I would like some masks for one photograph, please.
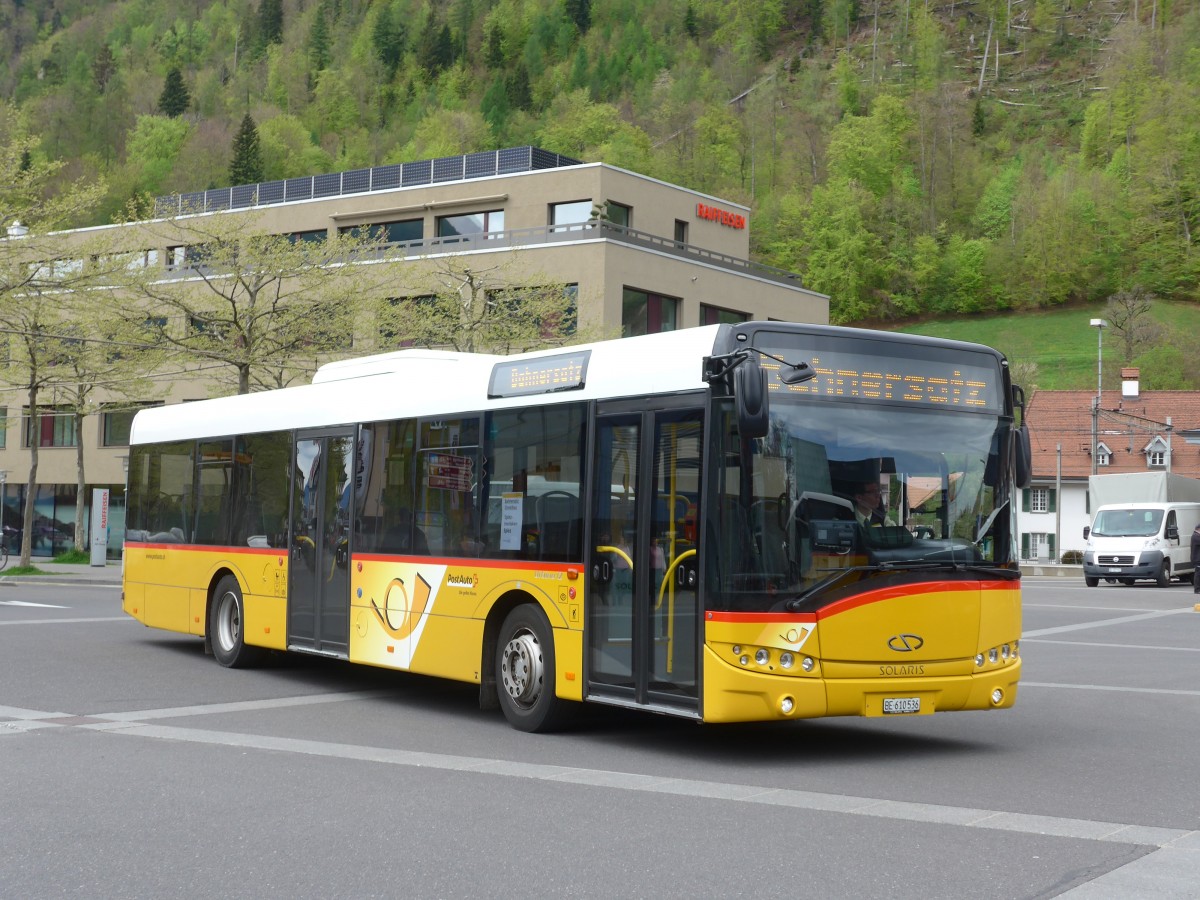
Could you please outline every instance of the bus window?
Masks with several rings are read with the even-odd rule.
[[[477,556],[480,550],[476,511],[479,439],[477,417],[457,419],[428,420],[420,423],[420,439],[416,459],[416,500],[414,525],[421,530],[432,555]]]
[[[233,495],[232,544],[236,546],[283,547],[287,545],[288,481],[291,446],[291,436],[287,431],[243,436],[238,439],[235,460],[235,487]]]
[[[583,403],[501,411],[488,415],[488,475],[485,506],[487,512],[482,535],[483,553],[492,557],[538,559],[557,561],[579,560],[582,555],[582,495],[580,484],[587,415]]]
[[[208,545],[227,545],[231,542],[230,527],[230,505],[232,482],[232,441],[220,441],[204,442],[200,443],[197,471],[197,518],[194,543]]]
[[[174,443],[131,448],[130,459],[127,522],[127,540],[157,543],[187,543],[191,541],[194,511],[193,500],[193,454],[195,445],[191,440]]]
[[[355,468],[354,488],[357,548],[364,551],[401,554],[425,554],[430,551],[423,530],[414,523],[415,495],[412,469],[417,430],[415,419],[370,424],[360,430]]]

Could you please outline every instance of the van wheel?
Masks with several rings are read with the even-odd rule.
[[[1164,560],[1156,578],[1156,585],[1161,588],[1169,586],[1171,579],[1170,561]]]
[[[1085,583],[1087,587],[1094,587],[1098,586],[1099,582],[1099,578],[1097,577],[1085,576]]]

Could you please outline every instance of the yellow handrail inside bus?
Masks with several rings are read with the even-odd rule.
[[[616,554],[624,560],[632,571],[634,567],[632,559],[623,549],[613,546],[602,545],[595,548],[597,553],[608,552]]]
[[[659,592],[659,597],[655,607],[656,611],[661,607],[664,593],[669,585],[671,585],[668,606],[668,624],[666,673],[670,675],[673,671],[674,612],[675,600],[673,573],[684,560],[697,554],[697,550],[693,548],[685,552],[673,560],[666,570]]]

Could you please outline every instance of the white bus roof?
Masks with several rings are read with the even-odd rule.
[[[708,387],[702,377],[702,358],[711,355],[720,325],[716,325],[506,356],[412,349],[341,361],[322,366],[308,385],[146,409],[134,416],[130,444],[142,444],[231,435],[326,427],[421,416],[442,415],[488,409],[699,390]],[[487,396],[494,364],[549,357],[591,350],[584,386],[576,390],[492,399]]]

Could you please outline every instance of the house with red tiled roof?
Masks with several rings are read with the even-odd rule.
[[[1089,475],[1098,474],[1162,471],[1200,479],[1200,391],[1140,391],[1138,369],[1123,367],[1121,390],[1102,390],[1097,408],[1097,391],[1035,391],[1027,403],[1026,416],[1030,429],[1033,479],[1030,487],[1022,492],[1017,518],[1023,560],[1053,562],[1070,550],[1084,550],[1083,528],[1090,523],[1091,513],[1087,488]]]

